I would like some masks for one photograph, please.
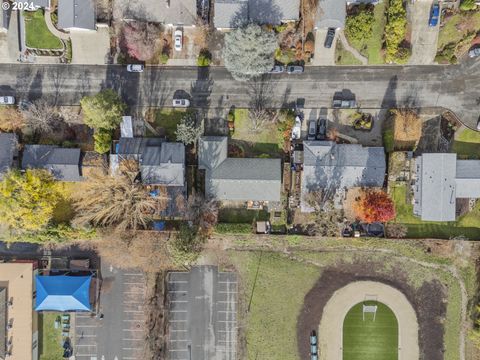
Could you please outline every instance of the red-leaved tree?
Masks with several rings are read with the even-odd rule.
[[[369,223],[376,222],[386,222],[392,220],[396,215],[394,203],[387,193],[380,190],[367,189],[363,190],[359,200],[355,203],[354,208],[356,216],[362,221]]]
[[[142,61],[150,60],[154,56],[156,49],[156,45],[161,33],[160,27],[156,24],[134,21],[136,22],[129,22],[124,25],[122,32],[121,46],[128,52],[129,56]]]

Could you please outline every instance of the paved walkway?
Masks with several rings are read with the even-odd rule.
[[[368,59],[364,56],[356,49],[351,46],[348,42],[345,36],[343,31],[338,31],[339,35],[338,34],[340,41],[341,41],[344,48],[345,49],[351,53],[354,57],[362,63],[362,65],[367,65],[368,63]]]
[[[70,36],[66,33],[58,30],[54,25],[51,19],[51,12],[47,10],[45,10],[45,14],[44,15],[46,24],[49,31],[57,37],[63,40],[69,40]]]

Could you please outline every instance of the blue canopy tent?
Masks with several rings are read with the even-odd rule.
[[[91,311],[90,298],[89,294],[91,281],[92,276],[42,276],[36,275],[36,298],[35,311]]]

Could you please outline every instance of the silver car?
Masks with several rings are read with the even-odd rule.
[[[300,74],[304,72],[304,68],[303,66],[295,65],[291,65],[287,67],[287,73],[290,74]]]
[[[130,72],[143,72],[144,70],[144,65],[138,64],[131,64],[127,65],[127,71]]]
[[[173,107],[175,107],[186,108],[190,106],[190,101],[187,99],[173,99]]]
[[[472,58],[480,56],[480,47],[476,47],[476,48],[471,49],[468,54],[469,57]]]
[[[14,105],[15,103],[15,98],[12,96],[0,96],[0,105]]]

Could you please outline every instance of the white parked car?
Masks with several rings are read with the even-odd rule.
[[[0,105],[11,105],[15,104],[15,98],[12,96],[0,96]]]
[[[130,72],[143,72],[144,70],[144,65],[138,64],[131,64],[127,65],[127,71]]]
[[[182,30],[178,29],[177,29],[174,34],[174,40],[175,44],[174,46],[176,51],[180,51],[182,50],[183,42],[183,34]]]
[[[177,107],[186,108],[190,106],[190,101],[187,99],[173,99],[173,107]]]
[[[292,129],[292,140],[300,139],[301,137],[301,120],[299,116],[296,116],[295,121],[295,123]]]

